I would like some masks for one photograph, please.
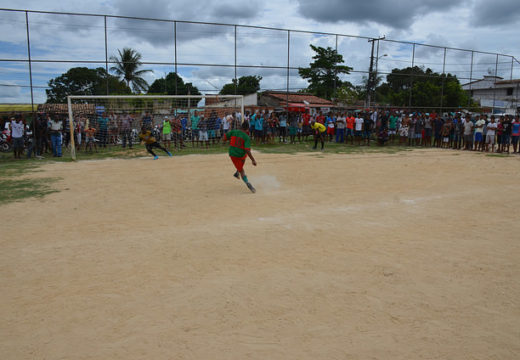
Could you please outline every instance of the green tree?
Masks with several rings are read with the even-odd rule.
[[[260,90],[260,82],[263,77],[254,75],[252,76],[243,76],[238,79],[233,79],[232,82],[224,85],[220,92],[221,95],[235,95],[235,85],[236,87],[236,95],[245,95],[254,93]]]
[[[142,75],[148,72],[152,72],[153,71],[148,69],[144,70],[138,70],[142,65],[141,59],[142,57],[140,53],[130,48],[123,48],[123,51],[119,50],[118,49],[119,57],[113,56],[110,57],[110,61],[116,64],[110,68],[110,71],[114,72],[117,76],[125,81],[128,87],[131,87],[135,93],[140,93],[146,91],[148,88],[148,84],[142,77]]]
[[[387,75],[387,82],[377,87],[376,92],[379,99],[392,105],[399,106],[406,106],[410,105],[416,107],[425,107],[440,106],[442,97],[442,103],[443,107],[452,107],[467,106],[469,102],[468,95],[462,88],[458,79],[454,75],[434,73],[430,68],[425,69],[417,66],[400,69],[393,69],[391,74]]]
[[[66,103],[68,95],[106,95],[107,89],[107,79],[108,81],[108,90],[110,95],[119,95],[130,94],[131,90],[125,83],[116,77],[106,73],[105,69],[101,67],[94,69],[83,67],[76,67],[70,69],[65,73],[53,79],[48,82],[49,89],[46,89],[47,103]]]
[[[191,83],[184,83],[183,79],[175,72],[171,72],[167,74],[165,78],[156,79],[148,89],[147,94],[155,94],[178,95],[200,95],[200,91]]]
[[[299,68],[299,75],[304,79],[308,80],[309,84],[308,90],[315,95],[323,98],[330,99],[335,95],[333,90],[339,88],[344,84],[339,77],[340,74],[349,74],[352,69],[351,67],[344,65],[337,65],[344,63],[343,56],[330,47],[325,48],[321,47],[317,47],[311,44],[310,47],[316,53],[313,57],[313,61],[308,68]]]

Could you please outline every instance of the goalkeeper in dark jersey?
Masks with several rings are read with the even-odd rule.
[[[252,155],[250,149],[251,139],[245,132],[249,126],[247,122],[242,123],[242,130],[232,130],[227,132],[224,136],[223,142],[230,140],[229,154],[230,158],[237,170],[234,175],[238,179],[241,177],[244,182],[252,193],[256,192],[255,188],[249,182],[247,177],[243,168],[247,156],[251,159],[253,166],[257,165],[256,161]]]
[[[140,133],[139,134],[140,141],[144,142],[145,144],[146,149],[153,157],[154,155],[154,160],[158,160],[158,156],[154,153],[152,149],[154,148],[158,148],[162,150],[168,154],[171,158],[172,154],[169,151],[160,145],[155,138],[147,128],[143,126]]]

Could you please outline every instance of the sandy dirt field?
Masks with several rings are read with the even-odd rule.
[[[55,185],[63,191],[38,199],[0,206],[4,218],[0,243],[0,351],[2,359],[432,359],[520,359],[520,157],[501,158],[453,151],[421,150],[396,154],[348,155],[311,154],[291,155],[256,154],[259,166],[246,165],[246,171],[259,192],[251,194],[242,182],[232,177],[233,169],[227,155],[187,156],[173,158],[90,161],[49,164],[33,176],[63,178]]]

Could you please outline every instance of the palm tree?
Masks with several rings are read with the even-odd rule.
[[[147,72],[154,72],[151,70],[137,70],[142,65],[141,58],[142,57],[140,53],[130,48],[123,48],[123,50],[118,50],[119,57],[113,56],[110,57],[110,61],[116,64],[109,69],[123,79],[130,88],[130,83],[134,92],[139,93],[142,91],[146,91],[148,87],[148,83],[140,76]]]

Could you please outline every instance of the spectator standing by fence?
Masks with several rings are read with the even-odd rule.
[[[474,125],[475,130],[474,131],[474,149],[475,151],[479,151],[483,149],[483,129],[486,123],[486,122],[483,117],[477,116],[477,119]]]
[[[287,129],[287,115],[285,114],[281,114],[279,120],[279,128],[280,142],[286,143]]]
[[[128,114],[124,113],[121,123],[121,134],[120,132],[122,139],[122,147],[125,148],[128,141],[129,148],[132,148],[132,135],[133,121],[132,117]]]
[[[354,131],[355,117],[351,114],[353,113],[348,113],[348,115],[346,119],[346,132],[345,141],[347,144],[348,140],[349,135],[351,140],[351,145],[353,145],[354,141]]]
[[[398,118],[395,112],[392,112],[390,115],[389,119],[388,134],[390,142],[391,143],[395,142],[394,141],[394,137],[396,136],[397,132],[397,124]]]
[[[512,145],[513,143],[513,152],[517,154],[519,140],[520,136],[520,117],[517,115],[512,123],[511,140]]]
[[[63,122],[58,118],[54,115],[50,122],[50,132],[51,140],[53,155],[55,157],[62,157],[62,136]]]
[[[490,119],[490,123],[487,126],[487,130],[485,142],[486,152],[490,151],[489,150],[490,143],[492,147],[491,150],[493,153],[495,149],[495,135],[497,127],[497,125],[495,121],[495,117],[492,115]]]
[[[346,118],[344,113],[340,114],[338,114],[336,122],[336,143],[342,143],[345,141],[344,137],[346,125]]]
[[[464,134],[465,150],[472,150],[473,144],[473,129],[474,125],[472,121],[470,119],[466,119],[465,123],[464,124]]]
[[[198,142],[198,138],[199,132],[198,126],[200,121],[200,117],[196,114],[198,113],[194,113],[191,117],[191,133],[192,147],[194,147],[196,142]]]
[[[508,153],[509,155],[510,149],[510,140],[512,132],[512,123],[511,119],[509,115],[506,115],[504,122],[503,144],[503,151]]]
[[[16,117],[12,117],[10,123],[11,131],[11,135],[13,147],[14,157],[16,159],[21,159],[22,155],[24,151],[24,134],[25,126],[21,118],[18,114]]]
[[[170,150],[172,137],[172,124],[170,120],[166,115],[163,120],[162,127],[162,135],[161,133],[162,140],[165,146],[168,150]]]
[[[100,147],[106,148],[108,132],[108,128],[109,118],[107,117],[105,112],[103,112],[101,116],[98,117],[97,121],[97,125],[99,133],[98,132]]]

